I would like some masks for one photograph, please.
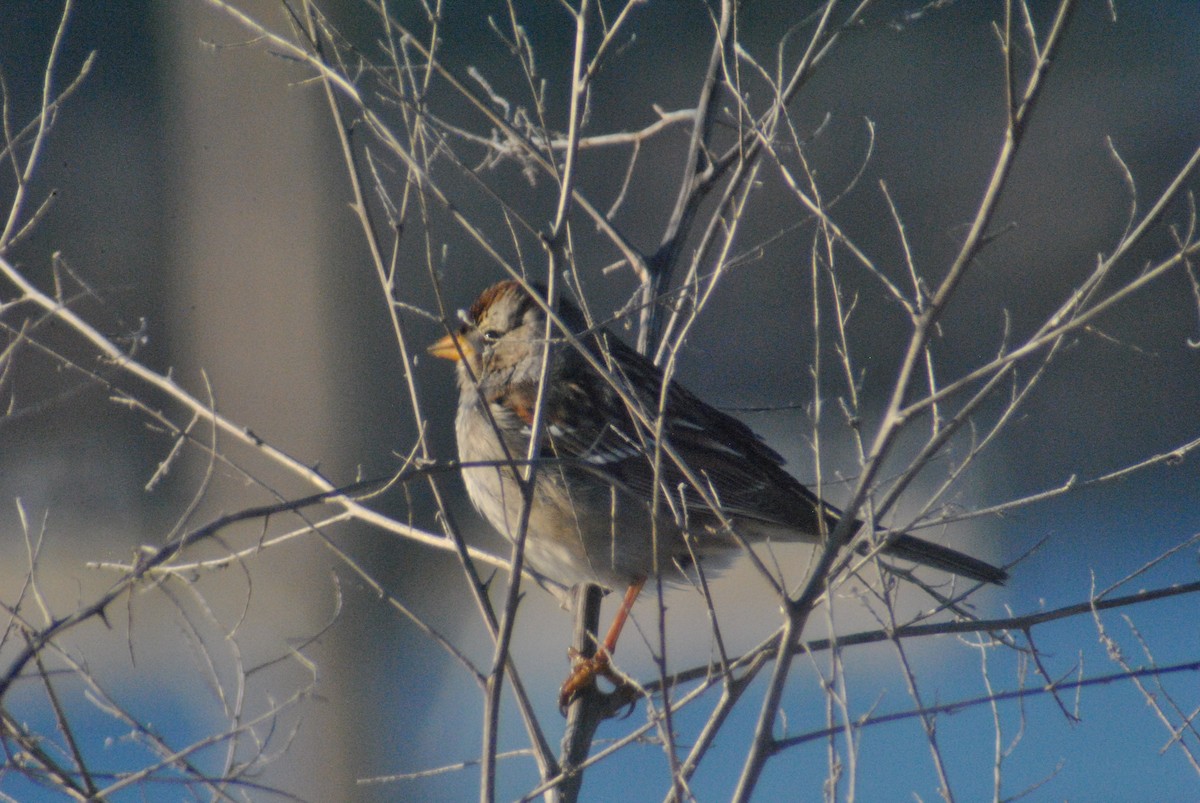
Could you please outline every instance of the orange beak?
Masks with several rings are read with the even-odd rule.
[[[458,362],[465,356],[469,358],[473,355],[473,350],[466,338],[457,333],[450,333],[438,340],[427,348],[427,353],[435,357]]]

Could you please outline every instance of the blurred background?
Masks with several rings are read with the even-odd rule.
[[[61,283],[89,323],[259,437],[339,483],[393,472],[417,439],[396,341],[357,218],[336,134],[319,84],[210,3],[82,4],[72,12],[55,81],[61,89],[94,52],[92,71],[59,113],[29,193],[56,196],[44,221],[6,257],[46,291]],[[491,649],[454,558],[366,527],[341,525],[214,573],[199,573],[167,603],[160,588],[133,594],[108,621],[74,632],[67,642],[111,693],[181,746],[221,728],[230,678],[244,671],[247,712],[297,694],[263,751],[276,757],[254,780],[308,799],[453,800],[476,795],[477,770],[365,785],[359,782],[477,757],[482,699],[469,675],[333,552],[347,552],[378,584],[485,667]],[[944,377],[967,371],[1042,322],[1114,247],[1129,217],[1131,194],[1107,137],[1137,182],[1137,209],[1147,209],[1200,142],[1200,5],[1181,2],[1081,4],[992,227],[1006,230],[974,266],[936,342]],[[136,548],[248,505],[311,493],[310,487],[222,435],[217,444],[237,457],[213,466],[197,451],[157,474],[175,442],[153,413],[187,422],[178,409],[134,410],[119,398],[145,391],[52,326],[39,335],[92,377],[32,349],[4,380],[9,416],[0,419],[0,531],[5,604],[13,606],[30,568],[28,543],[41,535],[36,574],[51,615],[63,616],[117,579],[91,562],[128,561]],[[995,30],[1002,4],[883,2],[850,32],[791,106],[812,168],[832,195],[865,171],[834,211],[840,226],[902,284],[903,249],[879,182],[886,182],[919,268],[935,283],[953,257],[982,193],[1003,135],[1003,91]],[[1200,436],[1200,321],[1188,275],[1176,271],[1103,318],[1065,349],[1012,423],[950,494],[951,505],[968,511],[1111,472]],[[745,225],[744,242],[766,244],[737,265],[690,336],[678,377],[712,403],[739,413],[811,483],[811,226],[772,174]],[[1193,457],[1005,515],[921,533],[1000,564],[1042,547],[1013,569],[1010,584],[975,598],[980,616],[1000,616],[1084,601],[1200,531],[1200,474]],[[1199,778],[1128,681],[1087,690],[1071,723],[1049,697],[1006,704],[1005,725],[1027,725],[1005,765],[1006,795],[1044,781],[1037,794],[1066,799],[1144,800],[1152,776],[1160,799],[1196,798]],[[635,130],[694,102],[713,32],[706,4],[654,3],[636,10],[635,36],[595,82],[586,134]],[[438,183],[511,259],[545,270],[537,244],[518,254],[489,188],[534,226],[549,226],[558,188],[512,165],[465,160],[466,170],[441,162]],[[7,125],[18,130],[36,115],[61,4],[6,0],[0,36]],[[497,94],[520,104],[529,92],[489,17],[507,27],[503,3],[447,3],[439,31],[442,63],[462,79],[477,69]],[[883,409],[906,338],[904,315],[868,276],[846,276],[857,302],[851,333],[866,421]],[[919,726],[910,721],[866,733],[856,791],[862,800],[937,796],[937,782]],[[516,634],[517,661],[545,724],[560,727],[553,694],[565,671],[571,618],[550,595],[530,587]],[[646,144],[614,222],[644,252],[653,252],[676,197],[685,127]],[[572,22],[554,3],[515,4],[537,53],[551,129],[564,129]],[[990,713],[983,708],[941,721],[955,792],[964,800],[991,795],[995,743]],[[443,214],[428,226],[449,307],[465,307],[500,271]],[[1154,660],[1164,665],[1200,654],[1195,604],[1187,598],[1138,607],[1130,615]],[[750,648],[775,628],[776,606],[742,566],[716,582],[732,652]],[[1037,633],[1054,677],[1115,672],[1091,620],[1056,623]],[[980,650],[955,644],[913,648],[931,701],[980,695]],[[617,255],[581,216],[574,247],[594,309],[616,311],[636,288],[629,270],[602,271]],[[63,693],[86,714],[77,735],[112,772],[143,766],[145,753],[119,721],[86,704],[88,689],[70,682]],[[418,356],[413,365],[435,458],[452,459],[455,394],[450,367]],[[893,653],[883,646],[847,655],[857,709],[908,707]],[[834,503],[858,464],[837,402],[836,366],[826,366],[821,466]],[[772,69],[780,34],[804,19],[791,2],[749,2],[738,20],[742,47]],[[767,772],[763,799],[816,799],[827,769],[825,750],[807,746]],[[680,591],[668,597],[674,661],[686,666],[709,659],[708,621],[699,599]],[[660,748],[649,744],[588,777],[587,795],[610,800],[637,771],[658,798],[666,777]],[[615,201],[631,152],[600,148],[583,152],[578,186],[603,210]],[[378,15],[364,4],[342,0],[322,7],[359,56],[378,58]],[[401,241],[402,302],[437,313],[422,233]],[[416,484],[370,502],[384,514],[439,532],[428,487]],[[799,674],[787,698],[790,728],[817,727],[823,717],[817,680]],[[1194,545],[1165,560],[1121,593],[1196,579]],[[28,682],[5,702],[32,727],[55,730],[42,687]],[[502,548],[469,507],[457,480],[445,479],[456,520],[477,545]],[[1112,280],[1120,284],[1169,251],[1170,232],[1161,225]],[[701,800],[728,797],[739,765],[714,761],[695,781]],[[534,784],[531,758],[502,762],[500,798],[517,798]],[[444,331],[425,315],[401,313],[414,354]],[[280,4],[250,0],[233,4],[282,34],[290,23]],[[450,95],[436,114],[486,137],[483,121]],[[654,672],[645,647],[630,634],[620,661],[635,676]],[[217,555],[261,536],[262,522],[243,526],[203,554]],[[998,690],[1018,685],[1019,659],[1000,656],[990,680]],[[1119,615],[1107,620],[1137,665],[1149,661]],[[391,12],[418,32],[429,31],[419,6],[397,3]],[[502,750],[525,745],[513,708],[506,707]],[[1186,712],[1197,705],[1194,673],[1172,680]],[[6,772],[0,791],[30,801],[42,793]],[[953,465],[953,455],[913,493],[912,511]],[[729,739],[746,735],[756,709],[730,724]],[[9,169],[0,180],[6,217],[15,182]],[[220,746],[198,753],[199,763],[222,761]],[[1174,203],[1166,220],[1186,222],[1185,204]],[[876,626],[847,612],[847,628]],[[358,129],[359,155],[374,144]]]

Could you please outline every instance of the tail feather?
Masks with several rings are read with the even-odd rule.
[[[892,539],[885,550],[885,555],[939,569],[976,581],[998,585],[1002,585],[1008,578],[1007,572],[986,562],[944,546],[916,538],[902,533]]]

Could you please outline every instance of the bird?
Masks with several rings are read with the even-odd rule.
[[[573,653],[574,665],[559,694],[563,710],[598,676],[615,678],[610,662],[622,628],[645,582],[656,574],[675,579],[696,563],[720,565],[739,552],[742,542],[776,540],[821,543],[836,527],[842,515],[784,469],[784,459],[742,421],[708,404],[675,380],[665,382],[661,369],[604,327],[588,327],[582,312],[566,298],[560,299],[556,314],[566,332],[548,328],[543,287],[507,278],[485,289],[461,317],[462,324],[428,347],[430,355],[455,362],[459,397],[454,426],[462,477],[471,502],[484,519],[511,542],[519,536],[526,500],[521,483],[535,427],[541,439],[525,528],[524,559],[533,570],[569,588],[585,582],[625,594],[604,640],[589,659]],[[891,533],[881,554],[945,571],[976,582],[1002,585],[1008,572],[967,554],[902,533]],[[545,385],[540,380],[548,348]]]

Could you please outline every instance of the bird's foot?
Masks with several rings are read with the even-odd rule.
[[[569,650],[569,655],[572,661],[572,670],[560,688],[559,701],[560,712],[565,716],[569,706],[588,689],[595,689],[597,677],[602,677],[614,685],[613,695],[620,695],[623,701],[627,697],[635,699],[637,695],[634,686],[612,667],[608,651],[601,646],[591,657],[585,657],[573,649]]]

